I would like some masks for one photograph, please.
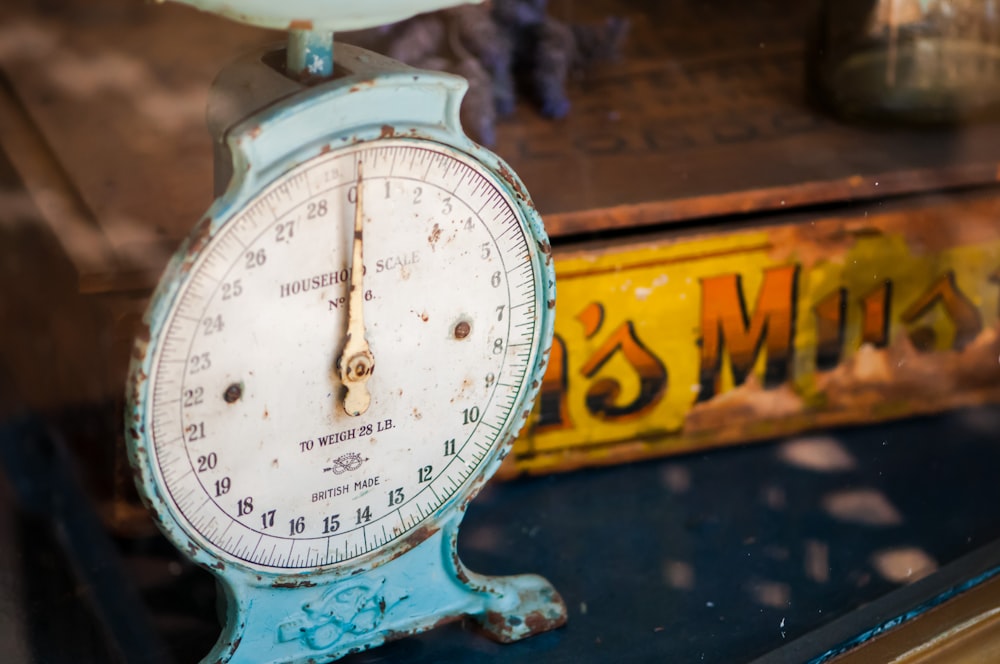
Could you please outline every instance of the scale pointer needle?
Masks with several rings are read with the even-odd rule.
[[[374,359],[365,335],[365,327],[363,309],[363,264],[363,185],[362,162],[357,163],[356,195],[350,289],[348,305],[348,318],[347,331],[343,351],[337,362],[341,380],[346,389],[343,406],[346,413],[352,416],[358,416],[366,412],[370,404],[370,395],[366,384],[374,369]]]

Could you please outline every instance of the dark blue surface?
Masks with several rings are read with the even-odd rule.
[[[460,554],[471,569],[488,574],[538,573],[550,578],[566,600],[571,618],[566,628],[512,645],[499,645],[453,625],[349,658],[347,662],[474,662],[486,657],[495,662],[746,662],[775,649],[913,579],[890,579],[876,561],[885,552],[907,552],[911,560],[942,565],[1000,536],[1000,488],[995,469],[1000,466],[1000,407],[978,409],[671,459],[522,480],[491,486],[470,505],[460,541]],[[97,563],[79,553],[108,535],[58,528],[23,503],[17,510],[17,536],[0,544],[27,580],[16,597],[16,617],[30,627],[15,646],[27,662],[194,661],[207,652],[219,631],[214,619],[214,582],[209,575],[185,562],[161,537],[115,541],[120,558]],[[131,606],[157,635],[146,648],[137,649],[108,618]],[[8,453],[4,458],[6,495],[23,495],[25,467]],[[4,427],[4,446],[47,439],[48,433]],[[122,595],[88,586],[116,576],[119,565],[132,586]],[[54,639],[47,623],[58,615],[65,639]],[[8,585],[0,584],[0,602],[12,603]],[[126,596],[138,590],[136,605]],[[84,559],[90,567],[74,569]]]
[[[611,661],[746,662],[900,586],[882,577],[872,557],[890,550],[916,550],[941,565],[1000,536],[1000,521],[994,509],[1000,499],[996,470],[1000,461],[1000,409],[981,409],[878,426],[841,430],[829,438],[854,460],[855,468],[823,473],[783,461],[783,444],[767,444],[680,458],[529,480],[492,487],[470,506],[459,549],[470,568],[495,575],[531,571],[546,575],[562,593],[570,610],[570,623],[564,630],[510,646],[498,646],[448,628],[355,658],[359,662],[417,661],[473,661],[478,653],[489,653],[494,661],[521,661],[543,657],[548,662]],[[831,515],[825,507],[830,496],[857,490],[863,496],[879,496],[894,508],[900,523],[888,525],[851,523]],[[807,550],[818,547],[828,550],[828,581],[821,582],[807,572]],[[689,589],[668,581],[679,562],[693,570]],[[863,519],[879,520],[877,510]],[[783,507],[772,496],[784,494]]]

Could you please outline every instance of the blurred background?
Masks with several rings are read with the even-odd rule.
[[[500,475],[468,509],[459,549],[470,569],[491,574],[536,572],[552,580],[570,607],[567,628],[503,647],[452,626],[391,644],[350,660],[416,662],[500,660],[734,662],[825,661],[897,621],[917,625],[919,634],[892,657],[965,623],[991,627],[985,616],[1000,600],[989,584],[999,564],[1000,313],[1000,20],[994,0],[841,0],[836,2],[652,0],[521,1],[532,18],[508,26],[529,43],[512,65],[513,88],[497,94],[495,72],[474,57],[477,32],[456,50],[448,13],[335,38],[464,75],[474,84],[462,118],[471,136],[492,146],[524,179],[552,237],[559,290],[554,353],[537,411]],[[146,303],[168,258],[213,200],[213,145],[204,120],[211,82],[226,64],[284,34],[240,25],[183,6],[123,0],[7,0],[0,9],[0,659],[6,662],[192,662],[206,654],[219,634],[214,579],[163,540],[139,502],[125,455],[121,424],[127,363]],[[989,661],[991,631],[984,627],[968,661]],[[984,593],[982,611],[947,602]],[[924,619],[937,606],[952,606],[952,621]],[[500,22],[504,1],[480,10]]]

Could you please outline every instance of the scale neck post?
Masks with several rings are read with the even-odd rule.
[[[333,31],[305,29],[291,29],[289,33],[286,66],[288,75],[303,83],[308,84],[319,82],[331,79],[333,75],[333,46],[334,42]]]

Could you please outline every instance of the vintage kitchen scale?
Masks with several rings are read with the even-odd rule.
[[[258,26],[292,29],[288,47],[264,50],[230,65],[215,82],[208,117],[216,142],[216,201],[172,260],[153,297],[133,356],[128,387],[127,439],[141,494],[166,536],[189,556],[216,574],[225,595],[225,631],[205,661],[258,662],[328,661],[464,617],[494,639],[509,642],[562,625],[566,605],[548,582],[538,576],[484,577],[465,570],[456,553],[457,530],[467,504],[498,467],[531,409],[544,371],[553,327],[554,277],[546,235],[521,182],[503,162],[465,137],[457,117],[466,82],[454,76],[417,70],[365,50],[333,43],[333,31],[380,25],[457,2],[385,0],[367,3],[323,1],[217,3],[184,1]]]

